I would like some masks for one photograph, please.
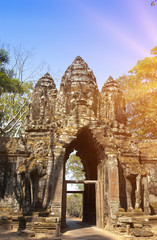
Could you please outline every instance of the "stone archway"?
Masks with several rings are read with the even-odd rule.
[[[130,132],[126,127],[125,105],[123,95],[116,82],[110,76],[100,92],[99,92],[94,74],[81,57],[77,57],[74,61],[68,68],[63,75],[59,92],[56,88],[54,81],[48,73],[41,78],[36,85],[32,96],[28,118],[28,122],[25,129],[25,151],[26,155],[23,155],[23,159],[19,161],[16,170],[17,179],[23,179],[15,186],[18,191],[20,183],[23,187],[23,193],[19,192],[19,199],[23,204],[25,210],[25,214],[29,214],[30,210],[35,211],[36,202],[42,207],[42,211],[48,211],[52,220],[60,223],[60,219],[65,223],[65,205],[64,174],[65,163],[73,149],[76,149],[78,155],[81,159],[85,169],[87,181],[94,181],[94,184],[89,184],[85,185],[84,198],[84,221],[92,220],[99,227],[103,227],[107,221],[116,222],[119,215],[119,210],[123,210],[128,211],[128,202],[131,197],[130,190],[121,195],[121,192],[127,190],[127,179],[133,175],[136,180],[136,189],[134,189],[134,202],[136,207],[140,209],[141,201],[141,186],[143,183],[143,208],[145,212],[149,212],[149,197],[147,181],[147,173],[140,162],[140,154],[137,143]]]
[[[66,148],[64,160],[63,182],[62,205],[62,223],[63,227],[65,225],[66,217],[66,186],[67,182],[65,179],[65,165],[68,158],[70,154],[74,149],[77,151],[77,155],[79,156],[84,167],[85,174],[86,180],[81,182],[84,183],[83,202],[83,221],[91,224],[100,225],[100,222],[104,221],[103,220],[102,213],[103,213],[102,209],[103,199],[103,187],[98,180],[98,174],[101,174],[98,170],[99,162],[99,156],[97,152],[97,147],[95,142],[94,141],[91,131],[86,127],[85,127],[80,130],[79,131],[75,139],[70,142]]]

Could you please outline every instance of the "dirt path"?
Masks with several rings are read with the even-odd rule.
[[[103,229],[98,229],[97,227],[82,223],[81,220],[75,219],[68,219],[67,222],[68,227],[67,228],[65,232],[58,238],[53,237],[51,234],[43,233],[39,233],[34,236],[36,237],[29,237],[19,236],[17,232],[17,230],[10,230],[0,229],[0,240],[54,240],[52,239],[59,240],[136,240],[134,239],[143,240],[157,240],[157,228],[155,225],[153,229],[155,234],[154,237],[148,238],[137,238],[132,236],[128,236],[116,234],[105,230]]]
[[[74,221],[70,219],[67,220],[68,230],[62,235],[62,239],[73,240],[115,240],[122,239],[120,236],[116,235],[104,230],[99,229],[94,226],[90,226],[86,224],[83,224],[81,221],[77,220]]]

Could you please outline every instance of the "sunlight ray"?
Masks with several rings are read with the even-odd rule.
[[[144,2],[139,0],[138,2],[137,0],[135,4],[132,4],[132,1],[127,0],[130,7],[133,10],[141,24],[141,28],[143,28],[147,35],[147,39],[148,37],[151,41],[153,45],[157,45],[157,31],[155,19],[153,22],[153,16],[149,14],[148,8],[149,6],[145,6]],[[153,10],[153,8],[150,6],[152,8],[152,12]]]
[[[132,89],[134,91],[127,91],[127,93],[125,93],[126,104],[127,103],[129,99],[129,103],[130,102],[132,101],[137,102],[141,100],[145,97],[148,96],[148,97],[151,96],[152,93],[156,94],[157,90],[157,82],[156,81],[150,82],[146,84],[141,85],[141,83],[137,84],[136,83],[136,88],[135,85],[130,82],[129,85],[128,89]],[[152,101],[152,105],[157,103],[154,102],[154,104]]]
[[[142,56],[147,56],[151,54],[146,50],[146,48],[145,47],[140,44],[142,43],[138,43],[136,39],[132,39],[134,38],[127,33],[128,32],[123,31],[123,29],[116,25],[116,23],[111,21],[110,19],[105,19],[105,16],[103,16],[98,12],[90,6],[84,5],[86,4],[80,1],[79,2],[79,6],[86,14],[90,18],[91,18],[94,23],[96,22],[102,32],[105,32],[105,28],[106,29],[114,35],[117,39],[118,40],[123,42],[127,47],[132,49],[136,52],[140,54],[142,54]]]

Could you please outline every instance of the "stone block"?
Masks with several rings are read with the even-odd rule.
[[[59,218],[53,217],[48,217],[44,220],[48,223],[55,223],[59,222]]]
[[[18,235],[22,236],[31,237],[35,237],[35,232],[30,230],[25,229],[20,231],[19,230]]]
[[[143,224],[139,223],[134,223],[133,226],[135,228],[142,228],[143,226]]]
[[[154,234],[150,231],[148,231],[140,229],[135,229],[133,232],[136,237],[152,237],[153,235]]]
[[[133,221],[132,217],[127,217],[123,216],[125,217],[119,217],[118,220],[119,223],[133,223]]]
[[[34,229],[45,229],[43,228],[48,229],[55,229],[56,227],[56,223],[52,223],[51,221],[51,223],[43,222],[34,222]]]

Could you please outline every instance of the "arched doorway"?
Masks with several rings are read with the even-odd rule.
[[[69,217],[78,218],[81,220],[83,215],[83,202],[84,186],[85,174],[83,165],[80,158],[76,155],[76,150],[74,150],[70,155],[67,161],[66,160],[65,176],[66,192],[66,215],[68,218],[69,220]]]
[[[99,225],[98,222],[100,222],[100,217],[102,222],[103,218],[103,215],[102,202],[99,195],[100,195],[100,191],[98,177],[98,169],[99,161],[98,157],[96,144],[92,136],[91,130],[85,127],[78,132],[77,137],[73,140],[71,142],[66,148],[66,151],[64,161],[63,185],[62,202],[62,226],[65,226],[66,222],[66,200],[67,186],[67,182],[65,178],[65,166],[66,162],[69,157],[69,156],[74,149],[77,151],[77,155],[79,156],[84,167],[85,175],[85,181],[83,181],[84,185],[83,198],[83,221],[92,224]],[[101,194],[102,194],[103,188],[102,186],[101,190]],[[101,208],[102,211],[98,210]],[[99,197],[99,202],[98,200]]]

